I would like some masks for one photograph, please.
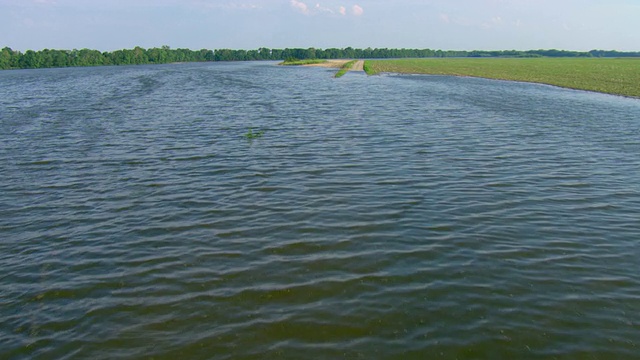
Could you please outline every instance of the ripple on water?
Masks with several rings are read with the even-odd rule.
[[[358,357],[363,358],[635,358],[638,351],[637,327],[640,322],[640,282],[637,271],[640,202],[638,140],[640,106],[637,100],[529,84],[434,76],[366,76],[352,72],[337,81],[327,69],[275,67],[272,63],[232,63],[12,71],[0,73],[0,236],[0,358],[299,358],[312,354],[318,358]],[[250,141],[242,136],[250,129],[265,131],[263,137]]]

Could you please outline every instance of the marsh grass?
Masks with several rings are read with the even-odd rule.
[[[366,60],[364,68],[367,75],[374,75],[382,72],[464,76],[539,83],[574,89],[598,92],[633,97],[640,97],[640,59],[596,58],[495,58],[485,59],[471,58],[437,59],[428,59]]]
[[[376,73],[375,70],[373,70],[371,66],[371,62],[369,60],[365,60],[364,62],[363,69],[367,75],[376,75],[374,74],[380,73],[378,72]]]
[[[357,61],[358,60],[353,60],[344,64],[340,69],[335,75],[334,77],[337,78],[339,78],[346,74],[354,65]]]

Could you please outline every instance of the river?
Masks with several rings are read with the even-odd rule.
[[[357,71],[335,80],[330,69],[275,66],[272,62],[250,62],[0,71],[0,359],[339,359],[470,359],[485,358],[634,359],[640,350],[640,100],[534,84],[442,76],[388,75],[369,77]],[[263,136],[247,139],[248,129]]]

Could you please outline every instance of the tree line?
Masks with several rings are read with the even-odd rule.
[[[501,51],[461,51],[422,49],[399,49],[377,48],[355,49],[350,47],[338,49],[294,48],[278,49],[260,48],[256,50],[238,50],[226,49],[208,50],[172,49],[166,45],[159,48],[144,49],[140,47],[106,52],[91,49],[55,50],[46,49],[38,51],[28,50],[22,53],[5,46],[0,52],[0,69],[19,69],[88,66],[158,64],[181,62],[242,61],[301,59],[323,59],[368,58],[373,59],[396,58],[457,57],[640,57],[640,52],[625,52],[598,50],[583,52],[560,50],[537,50],[519,51],[515,50]]]

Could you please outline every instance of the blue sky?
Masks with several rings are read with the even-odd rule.
[[[173,48],[210,49],[226,48],[241,49],[300,47],[304,48],[355,47],[421,48],[467,50],[547,49],[551,48],[573,50],[610,49],[640,52],[640,0],[0,0],[0,47],[8,46],[17,50],[53,48],[57,49],[90,48],[105,51],[141,46],[146,48],[167,45]]]

